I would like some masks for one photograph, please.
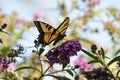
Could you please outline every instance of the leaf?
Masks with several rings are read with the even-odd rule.
[[[115,54],[116,55],[118,55],[120,53],[120,49],[116,51]]]
[[[109,66],[113,63],[120,60],[120,56],[117,56],[111,60],[107,65]]]
[[[26,67],[22,67],[18,68],[15,70],[13,71],[18,71],[24,69],[34,69],[41,73],[42,72],[38,69],[33,67],[28,67],[30,66]]]
[[[67,72],[72,76],[73,76],[73,72],[70,70],[66,70],[66,72]]]
[[[89,64],[98,63],[102,64],[102,61],[98,60],[92,60],[87,63]]]
[[[105,56],[106,59],[111,59],[109,57]]]
[[[97,57],[93,55],[89,52],[83,49],[81,50],[90,57],[95,59],[99,59]]]
[[[117,79],[119,76],[120,70],[118,70],[116,76]]]
[[[69,78],[60,76],[48,75],[55,78],[58,80],[71,80]]]
[[[103,60],[105,57],[105,53],[103,48],[101,46],[101,53]]]
[[[62,70],[63,69],[69,64],[64,63],[62,66]]]

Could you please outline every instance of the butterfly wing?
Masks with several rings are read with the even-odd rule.
[[[69,17],[66,17],[65,19],[59,26],[56,30],[56,32],[60,33],[59,34],[57,38],[55,40],[53,44],[54,45],[60,40],[64,38],[66,36],[65,33],[68,27],[69,21]]]
[[[59,33],[55,31],[57,30],[56,29],[48,24],[40,21],[34,21],[34,23],[36,26],[40,34],[40,39],[42,40],[41,43],[44,44],[48,44],[46,45],[50,44],[54,39],[55,41],[55,37],[56,39]],[[54,36],[53,34],[54,31]]]
[[[57,29],[58,32],[62,35],[64,35],[68,27],[69,21],[69,17],[66,17],[64,21],[61,23]]]

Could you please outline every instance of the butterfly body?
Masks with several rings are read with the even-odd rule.
[[[66,17],[64,21],[59,25],[57,29],[56,29],[50,25],[41,21],[34,21],[34,23],[36,26],[40,34],[39,34],[38,38],[39,44],[45,45],[49,45],[51,42],[55,42],[53,44],[54,46],[57,42],[65,37],[65,33],[68,27],[69,21],[69,17]]]

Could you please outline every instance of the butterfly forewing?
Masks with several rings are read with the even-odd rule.
[[[60,25],[57,29],[58,32],[60,32],[60,34],[65,34],[66,31],[68,27],[69,21],[69,17],[65,18],[65,19]]]
[[[59,33],[59,34],[55,40],[54,41],[53,45],[57,45],[55,44],[57,43],[61,40],[66,36],[65,33],[68,27],[69,21],[69,17],[65,18],[65,19],[56,30],[58,31],[55,31]]]
[[[34,23],[38,30],[40,34],[43,34],[43,31],[41,26],[42,26],[40,23],[40,21],[34,21]]]

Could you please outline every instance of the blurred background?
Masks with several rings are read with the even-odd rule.
[[[27,49],[24,50],[26,50],[25,57],[30,56],[32,55],[32,51],[34,48],[34,41],[38,36],[39,33],[37,29],[33,23],[36,20],[43,21],[51,25],[56,28],[58,27],[65,18],[65,17],[69,17],[70,19],[69,27],[68,27],[65,40],[74,39],[75,39],[79,40],[82,46],[82,48],[85,48],[89,50],[92,44],[96,44],[99,48],[102,47],[104,48],[106,53],[109,57],[113,57],[116,55],[120,55],[120,54],[116,53],[116,52],[120,51],[120,9],[119,4],[120,6],[120,0],[25,0],[12,0],[10,1],[0,0],[0,25],[4,24],[2,23],[7,23],[7,28],[3,31],[6,31],[12,35],[10,36],[9,36],[3,33],[0,33],[0,36],[3,41],[4,45],[13,47],[19,44],[20,44]],[[75,58],[81,56],[87,59],[87,56],[80,52],[79,51],[78,55],[71,59],[71,62],[74,62]],[[49,46],[45,48],[48,49],[52,46]],[[28,47],[32,47],[33,48],[28,48]]]
[[[14,41],[23,45],[27,47],[29,46],[33,46],[34,44],[33,42],[36,37],[37,37],[38,33],[38,32],[34,24],[33,23],[34,20],[38,20],[43,21],[57,28],[60,24],[67,16],[70,17],[70,22],[69,27],[66,33],[69,37],[67,38],[76,38],[80,40],[83,40],[83,42],[80,42],[84,45],[82,46],[87,46],[90,44],[88,43],[94,42],[94,44],[99,44],[99,46],[105,47],[107,51],[107,48],[113,48],[114,43],[113,40],[114,37],[116,41],[119,41],[120,31],[119,32],[119,27],[120,23],[119,22],[120,14],[119,9],[120,1],[118,0],[115,1],[111,0],[48,0],[44,1],[40,0],[32,1],[34,0],[22,1],[23,0],[20,1],[14,0],[7,2],[3,0],[0,0],[0,8],[1,26],[3,23],[7,23],[9,29],[7,29],[10,34],[12,35],[13,39],[12,41]],[[113,50],[111,49],[110,49],[108,50]]]

